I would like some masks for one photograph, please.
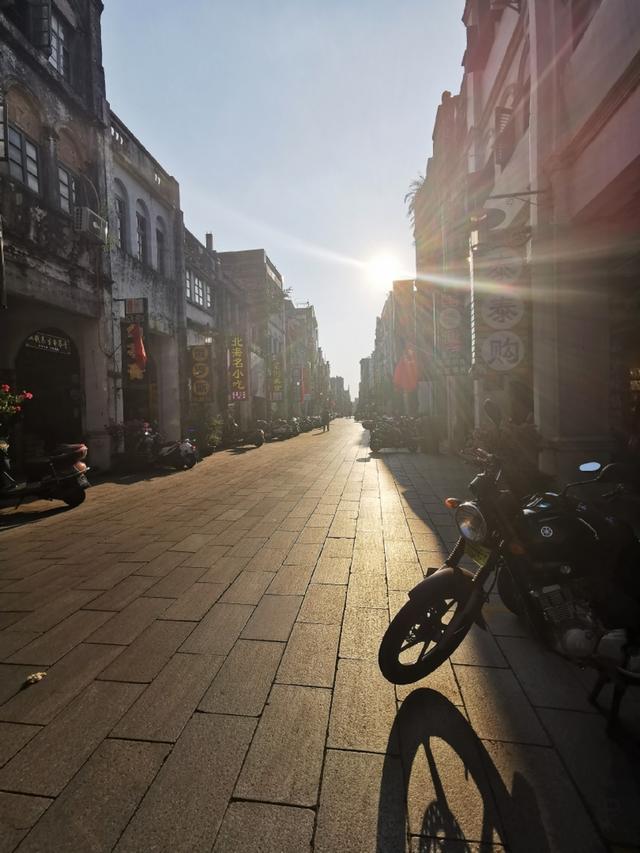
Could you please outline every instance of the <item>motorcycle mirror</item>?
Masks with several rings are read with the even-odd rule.
[[[492,421],[496,427],[499,427],[502,419],[502,414],[498,405],[492,400],[488,398],[485,401],[483,406],[486,416]]]
[[[616,463],[610,463],[603,468],[597,478],[599,482],[610,483],[621,483],[626,481],[629,479],[628,474],[624,466]]]
[[[579,466],[579,471],[586,473],[592,473],[600,470],[602,466],[599,462],[595,461],[591,461],[583,463]]]

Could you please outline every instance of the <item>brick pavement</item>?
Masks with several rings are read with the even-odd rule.
[[[38,520],[0,533],[0,851],[214,851],[218,853],[299,853],[312,850],[361,853],[447,850],[582,851],[640,850],[640,788],[637,757],[606,738],[603,718],[585,701],[590,678],[537,649],[494,595],[485,610],[490,634],[474,630],[451,659],[422,684],[395,689],[381,678],[376,663],[377,646],[390,617],[428,566],[438,564],[457,536],[441,497],[464,492],[470,473],[457,461],[398,452],[371,458],[360,424],[342,420],[327,435],[313,433],[247,453],[215,455],[190,472],[97,485],[80,509],[37,515],[44,505],[30,507],[25,515]],[[624,721],[640,735],[639,704],[628,701]],[[26,675],[42,668],[49,673],[41,683],[21,690]]]

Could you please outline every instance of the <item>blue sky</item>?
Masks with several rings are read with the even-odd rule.
[[[103,57],[110,105],[180,185],[186,225],[204,242],[204,231],[212,231],[219,251],[264,247],[292,290],[294,301],[315,304],[321,343],[335,375],[343,375],[356,396],[360,359],[372,351],[375,322],[391,280],[376,278],[369,261],[383,253],[396,259],[388,273],[395,278],[412,275],[414,268],[413,243],[403,198],[412,180],[425,169],[436,110],[443,90],[458,91],[464,45],[463,0],[182,0],[106,0],[103,16]]]

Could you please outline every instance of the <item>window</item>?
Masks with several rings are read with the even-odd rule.
[[[204,304],[204,289],[203,282],[198,277],[194,275],[193,278],[193,301],[202,307]]]
[[[126,233],[126,223],[127,219],[126,214],[126,204],[123,198],[115,195],[115,205],[116,229],[115,236],[117,248],[125,251],[127,246]]]
[[[136,227],[137,239],[137,256],[139,261],[145,264],[148,264],[148,244],[147,221],[144,215],[137,211],[136,216],[137,229]]]
[[[10,175],[23,183],[35,192],[39,192],[39,167],[38,148],[21,132],[10,125],[8,129],[8,155]]]
[[[58,183],[59,201],[60,209],[67,213],[71,214],[76,204],[77,192],[77,182],[75,176],[63,166],[58,165]]]
[[[205,292],[205,304],[207,309],[212,309],[212,291],[210,285],[206,285]]]
[[[186,283],[185,281],[186,298],[191,301],[193,297],[192,275],[190,270],[186,270]]]
[[[163,277],[166,273],[165,258],[165,251],[164,234],[160,229],[156,229],[157,259],[157,270]]]
[[[69,37],[68,39],[67,25],[61,18],[53,8],[51,12],[50,28],[51,50],[49,57],[49,62],[65,79],[69,79],[70,73],[70,67],[68,47]]]

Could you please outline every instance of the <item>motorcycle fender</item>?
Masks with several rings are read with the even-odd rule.
[[[469,614],[482,630],[487,630],[487,626],[481,612],[482,605],[484,601],[484,591],[479,583],[476,587],[473,583],[473,575],[464,568],[442,567],[415,586],[408,594],[410,599],[419,601],[421,596],[427,595],[431,596],[438,593],[438,585],[444,590],[450,585],[450,580],[452,576],[458,588],[462,585],[462,591],[469,593],[469,598],[461,615]]]

